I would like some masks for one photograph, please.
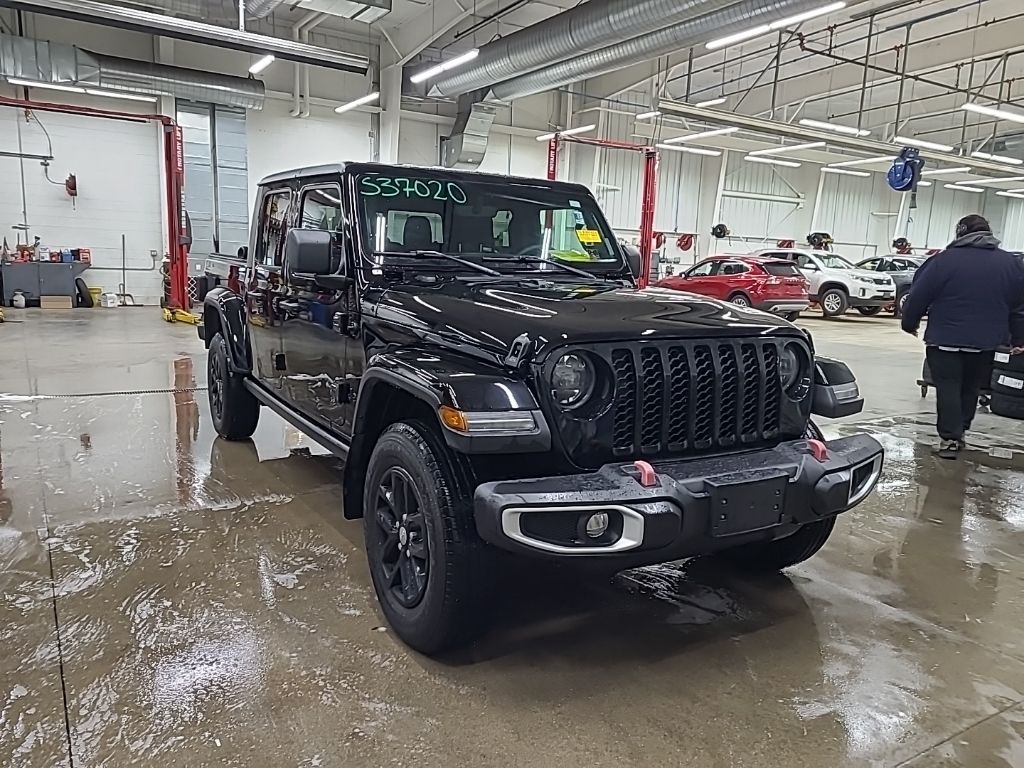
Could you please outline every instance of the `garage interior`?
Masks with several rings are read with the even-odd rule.
[[[1007,251],[1024,251],[1024,79],[1023,10],[1016,0],[264,0],[0,0],[0,312],[0,766],[602,766],[1024,768],[1023,540],[1024,425],[982,408],[959,462],[935,459],[935,394],[920,387],[924,345],[901,331],[895,306],[827,318],[816,304],[798,318],[819,353],[845,361],[856,375],[866,408],[850,418],[819,421],[827,439],[867,432],[886,448],[885,471],[868,501],[841,516],[825,549],[807,562],[755,581],[704,557],[614,573],[511,558],[499,570],[491,629],[468,647],[433,658],[412,651],[386,626],[368,573],[361,521],[343,518],[342,461],[267,408],[251,441],[224,441],[211,424],[206,350],[196,331],[206,292],[233,279],[216,265],[248,245],[260,179],[284,170],[349,161],[441,167],[579,183],[591,189],[618,240],[641,250],[651,282],[682,275],[709,256],[828,246],[853,264],[894,255],[927,258],[947,247],[961,216],[982,214]],[[888,173],[903,148],[917,148],[926,164],[912,191]]]

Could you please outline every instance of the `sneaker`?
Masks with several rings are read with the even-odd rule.
[[[950,460],[954,460],[958,458],[960,447],[959,441],[953,440],[943,440],[934,452],[939,458]]]
[[[963,451],[967,449],[967,444],[965,439],[961,438],[961,439],[957,441],[957,447],[959,451]]]

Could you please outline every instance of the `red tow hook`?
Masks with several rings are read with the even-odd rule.
[[[652,487],[658,484],[658,477],[653,467],[648,462],[641,460],[634,461],[634,467],[639,474],[639,481],[642,487]]]
[[[810,449],[811,453],[819,463],[823,463],[829,459],[827,447],[822,441],[814,439],[808,439],[806,441]]]

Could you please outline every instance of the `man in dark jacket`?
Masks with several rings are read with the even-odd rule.
[[[927,360],[937,392],[937,426],[941,442],[937,454],[944,458],[955,459],[964,446],[964,435],[975,415],[979,393],[991,371],[994,352],[999,347],[1024,345],[1024,265],[1010,253],[1001,250],[988,222],[980,215],[964,217],[957,225],[956,238],[946,250],[930,258],[918,269],[903,310],[902,329],[916,336],[923,316],[928,316],[925,338]]]

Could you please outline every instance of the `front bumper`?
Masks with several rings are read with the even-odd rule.
[[[885,307],[894,304],[895,300],[895,290],[888,290],[877,292],[870,288],[856,290],[850,293],[849,300],[849,304],[851,308],[864,307]]]
[[[796,440],[762,451],[725,456],[654,463],[656,478],[651,486],[642,486],[640,471],[631,464],[607,464],[594,473],[485,483],[476,489],[474,501],[475,522],[483,540],[510,551],[553,557],[583,557],[631,559],[637,562],[657,562],[712,552],[741,544],[784,537],[805,524],[836,515],[857,505],[873,490],[881,471],[884,451],[878,442],[865,434],[828,442],[826,457],[816,458],[808,441]],[[599,539],[587,536],[586,520],[600,512],[608,515],[608,530]]]

